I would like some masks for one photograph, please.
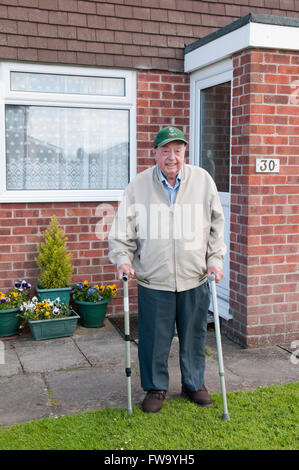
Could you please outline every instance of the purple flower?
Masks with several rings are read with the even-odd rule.
[[[25,289],[29,289],[31,288],[31,284],[28,283],[24,280],[18,280],[20,281],[16,281],[14,285],[15,289],[16,289],[22,292]]]
[[[30,284],[23,280],[21,285],[23,289],[29,289],[31,288],[31,284]]]

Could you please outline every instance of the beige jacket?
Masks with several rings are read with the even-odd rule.
[[[139,174],[135,178],[128,186],[113,222],[109,235],[109,260],[118,266],[122,264],[132,264],[135,271],[137,282],[142,285],[149,288],[172,291],[184,291],[198,286],[207,280],[207,267],[211,266],[222,267],[224,257],[226,250],[224,242],[224,216],[214,181],[204,169],[186,164],[184,164],[181,173],[181,181],[174,206],[170,203],[168,195],[159,177],[157,165]]]

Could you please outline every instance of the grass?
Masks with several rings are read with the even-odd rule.
[[[210,408],[201,408],[186,399],[180,398],[165,403],[159,414],[144,414],[138,406],[133,407],[133,415],[128,415],[126,410],[110,408],[54,418],[46,418],[39,420],[0,428],[0,450],[70,450],[74,449],[99,450],[247,450],[279,450],[283,449],[294,450],[298,449],[299,430],[298,425],[298,408],[299,382],[259,388],[257,390],[233,392],[228,394],[228,405],[231,421],[222,421],[222,405],[221,394],[212,395],[214,406]]]

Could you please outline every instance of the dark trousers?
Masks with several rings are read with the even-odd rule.
[[[205,348],[207,325],[207,315],[210,302],[210,292],[207,282],[196,288],[181,292],[174,292],[151,289],[138,285],[138,321],[139,337],[138,350],[141,378],[141,385],[144,390],[168,390],[169,377],[168,372],[168,358],[176,324],[179,341],[180,349],[179,355],[182,385],[191,391],[197,391],[204,383],[205,359]]]

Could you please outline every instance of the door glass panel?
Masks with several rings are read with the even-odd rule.
[[[231,81],[224,83],[201,90],[200,101],[201,105],[200,148],[200,165],[210,173],[216,183],[218,191],[223,192],[229,192],[230,154],[230,123]]]

